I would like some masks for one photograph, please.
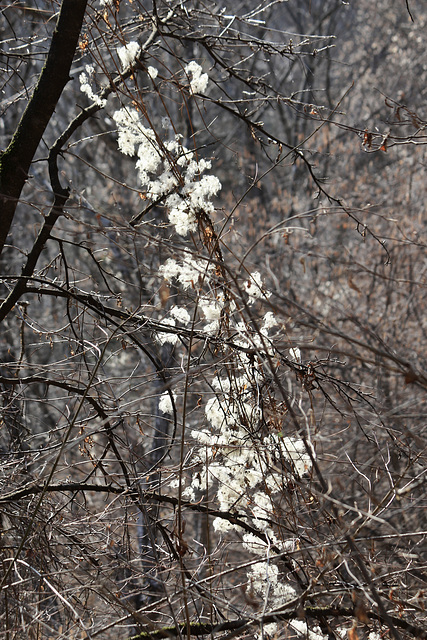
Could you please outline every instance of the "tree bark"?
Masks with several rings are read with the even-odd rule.
[[[70,79],[69,73],[78,41],[88,0],[63,0],[47,58],[38,80],[34,93],[29,101],[8,147],[0,156],[0,255],[2,251],[14,217],[18,201],[39,143],[51,118],[65,86]]]

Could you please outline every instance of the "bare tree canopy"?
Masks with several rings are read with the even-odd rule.
[[[30,0],[1,6],[0,237],[0,457],[0,638],[92,639],[209,638],[216,640],[396,640],[427,639],[426,396],[426,188],[427,8],[399,0],[346,2],[342,0],[242,0],[232,5],[194,0]]]

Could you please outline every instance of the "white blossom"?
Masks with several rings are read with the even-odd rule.
[[[212,386],[216,391],[220,391],[224,393],[228,393],[230,391],[231,383],[229,378],[221,378],[217,376],[215,376],[212,381]]]
[[[139,112],[135,109],[131,108],[123,108],[113,113],[113,118],[117,125],[118,129],[118,142],[119,150],[126,155],[132,156],[137,153],[139,159],[136,167],[144,171],[154,171],[157,169],[161,159],[155,134],[152,129],[146,127],[142,124]]]
[[[121,47],[117,49],[118,56],[123,70],[134,63],[141,50],[141,46],[137,42],[133,41],[126,45]]]
[[[167,415],[172,415],[173,413],[173,407],[171,398],[169,392],[165,391],[160,397],[158,405],[159,410],[163,413]],[[177,397],[173,394],[174,398],[175,401]]]
[[[236,421],[235,418],[230,415],[227,406],[222,405],[217,397],[215,397],[210,399],[206,405],[205,409],[205,413],[207,418],[214,428],[220,430],[227,417],[227,425],[230,426],[234,425]]]
[[[175,230],[179,235],[184,236],[191,232],[195,232],[197,229],[197,220],[193,212],[188,211],[186,201],[182,200],[178,204],[178,206],[172,207],[168,213],[169,222],[175,226]]]
[[[151,79],[154,80],[158,75],[158,71],[155,67],[151,66],[148,66],[147,71],[148,74]]]
[[[177,162],[181,166],[185,166],[185,162],[187,165],[185,175],[185,181],[187,184],[191,184],[196,176],[196,174],[200,175],[202,173],[207,169],[211,169],[211,162],[202,158],[198,161],[193,159],[194,153],[185,151],[185,154],[181,155]]]
[[[283,583],[279,580],[279,570],[277,565],[266,562],[258,562],[252,566],[248,574],[253,589],[257,592],[264,598],[268,595],[273,606],[281,606],[288,602],[296,597],[296,591],[290,585]]]
[[[312,465],[311,458],[306,449],[304,442],[297,438],[285,437],[280,440],[281,450],[284,458],[290,460],[292,463],[296,473],[300,476],[310,470]]]
[[[271,637],[275,637],[279,630],[279,626],[278,624],[273,622],[274,623],[263,624],[262,628],[263,630],[263,634],[259,633],[255,634],[256,638],[256,640],[262,640],[264,633],[264,636]]]
[[[182,492],[182,497],[186,499],[191,502],[195,502],[196,498],[194,489],[190,486],[187,486]]]
[[[211,336],[217,334],[220,328],[220,322],[219,320],[215,320],[203,326],[203,331],[209,336]]]
[[[202,278],[205,270],[205,265],[199,261],[188,260],[182,264],[181,270],[177,277],[178,281],[182,285],[184,289],[192,288],[196,288],[199,282],[199,279]]]
[[[138,160],[135,167],[139,170],[141,182],[144,184],[150,181],[149,174],[157,171],[162,160],[161,154],[155,133],[152,129],[146,127],[142,124],[139,112],[135,109],[123,108],[113,113],[113,118],[117,125],[118,129],[118,145],[121,152],[130,156],[137,154]]]
[[[205,262],[196,260],[189,258],[184,262],[180,263],[171,258],[169,258],[164,264],[160,266],[159,271],[160,274],[168,283],[175,279],[180,283],[184,290],[191,288],[196,288],[199,283],[199,279],[207,275],[207,271],[212,270],[212,266],[207,266]]]
[[[255,504],[251,509],[256,521],[258,528],[263,529],[268,526],[267,522],[263,521],[263,519],[266,519],[272,510],[272,505],[271,498],[261,491],[255,493],[253,499]]]
[[[261,274],[257,271],[250,274],[248,279],[245,283],[243,289],[247,293],[248,297],[248,303],[249,305],[253,304],[256,300],[263,297],[267,298],[271,296],[271,292],[267,291],[263,289],[263,284]]]
[[[168,150],[179,152],[179,156],[177,159],[177,165],[181,167],[187,167],[187,171],[186,176],[190,176],[193,169],[188,170],[188,167],[192,166],[194,154],[193,152],[188,150],[186,147],[177,145],[179,144],[175,140],[175,148],[173,149],[169,148]],[[171,147],[171,144],[168,145]]]
[[[234,525],[230,523],[227,519],[219,517],[218,517],[213,520],[212,524],[215,531],[219,533],[225,533],[230,531],[234,529]]]
[[[191,75],[190,86],[192,93],[202,93],[205,91],[209,81],[209,77],[206,73],[202,73],[202,68],[199,64],[192,60],[185,68],[185,72],[189,75]]]
[[[139,177],[142,185],[149,185],[151,179],[149,174],[156,172],[160,165],[162,160],[157,143],[154,139],[154,135],[151,129],[146,129],[144,132],[144,138],[137,150],[138,160],[135,166],[139,171]]]
[[[94,92],[90,84],[89,79],[94,73],[94,69],[93,65],[85,65],[85,72],[82,72],[79,76],[80,90],[87,95],[89,99],[102,108],[106,106],[107,100],[101,98],[96,94]]]
[[[296,595],[296,591],[290,585],[279,582],[279,570],[277,565],[266,562],[258,562],[252,566],[248,575],[253,587],[263,598],[269,595],[274,606],[280,606],[293,599]]]
[[[216,479],[219,483],[219,487],[217,493],[217,497],[219,504],[219,509],[222,511],[227,511],[232,507],[236,506],[240,500],[244,495],[244,491],[242,488],[242,484],[236,475],[232,475],[220,466],[214,468]]]
[[[243,536],[243,543],[245,548],[252,553],[254,553],[257,555],[264,556],[268,550],[268,546],[263,540],[251,533],[245,533]]]
[[[214,209],[210,199],[217,194],[222,187],[221,183],[217,177],[212,175],[202,176],[200,181],[192,184],[191,188],[187,189],[187,192],[189,196],[190,206],[195,210],[203,210],[207,213],[211,213]]]
[[[220,319],[222,310],[224,305],[223,301],[217,299],[213,299],[205,298],[199,300],[199,305],[201,309],[206,320],[211,321]]]
[[[190,484],[182,492],[183,498],[193,501],[208,489],[212,499],[215,491],[219,510],[235,509],[257,530],[265,536],[265,541],[222,518],[215,518],[214,530],[221,534],[240,529],[245,549],[264,560],[250,568],[249,577],[256,592],[274,606],[279,606],[296,597],[294,589],[280,578],[278,566],[265,561],[272,544],[278,549],[293,551],[296,540],[286,541],[278,539],[272,523],[277,495],[286,481],[285,462],[301,477],[310,469],[312,461],[303,441],[296,437],[282,437],[274,432],[262,438],[260,426],[263,418],[262,405],[259,395],[263,376],[263,354],[273,352],[269,331],[278,324],[272,310],[265,314],[259,324],[260,334],[241,316],[235,317],[236,305],[227,300],[227,314],[233,343],[242,349],[230,363],[224,361],[224,370],[219,363],[211,387],[215,395],[204,404],[205,422],[190,432],[195,445],[192,460],[198,469],[190,478]],[[198,157],[196,152],[184,146],[182,136],[176,134],[167,139],[172,127],[169,118],[163,118],[162,125],[169,132],[155,132],[144,124],[141,112],[132,107],[119,109],[113,116],[117,126],[119,148],[125,154],[136,157],[136,166],[141,184],[145,185],[146,196],[154,200],[161,197],[169,221],[177,234],[184,236],[197,230],[200,212],[210,213],[214,211],[213,199],[221,190],[221,183],[216,176],[208,173],[211,168],[211,160]],[[217,284],[218,279],[213,262],[193,258],[190,251],[184,257],[168,259],[159,269],[159,275],[169,282],[174,282],[196,300],[193,307],[197,312],[198,327],[203,324],[203,330],[209,334],[219,331],[226,300]],[[165,327],[187,326],[192,320],[191,309],[173,306],[157,331],[156,340],[161,344],[178,342],[179,328],[168,334]],[[272,294],[265,290],[261,274],[255,270],[241,286],[249,305]],[[205,92],[209,77],[194,60],[185,67],[192,93]],[[159,399],[159,410],[166,415],[172,414],[173,405],[169,392],[164,392]],[[128,44],[120,56],[123,65],[132,52]],[[300,351],[296,347],[289,352],[291,359],[300,360]],[[148,74],[153,80],[157,75],[157,69],[148,66]],[[245,349],[258,350],[259,356],[249,357]],[[254,430],[259,434],[253,441],[250,435]],[[309,640],[324,640],[314,637]]]
[[[164,264],[159,267],[159,273],[167,282],[171,282],[175,278],[177,278],[180,271],[180,267],[178,262],[170,257]]]
[[[171,192],[173,190],[178,186],[178,179],[176,175],[168,168],[161,173],[157,180],[153,180],[148,177],[144,181],[148,188],[147,195],[153,198],[157,198]],[[166,200],[166,206],[168,206],[168,200]]]
[[[250,488],[255,488],[259,483],[263,481],[264,477],[262,473],[260,468],[257,469],[253,468],[248,468],[245,473],[245,481],[249,489]]]
[[[270,329],[278,325],[278,324],[273,312],[270,311],[265,314],[263,320],[262,332],[263,332],[267,333],[269,329]]]
[[[183,307],[173,306],[170,310],[169,314],[179,322],[183,324],[187,324],[189,323],[191,319],[190,315],[187,310]]]
[[[195,160],[192,152],[182,145],[181,136],[177,134],[174,139],[162,142],[153,130],[143,125],[139,111],[134,108],[121,108],[112,115],[117,125],[119,150],[130,156],[137,155],[136,169],[138,170],[140,183],[147,189],[146,195],[152,199],[157,199],[163,196],[167,196],[164,203],[170,221],[178,234],[184,236],[197,230],[197,215],[201,210],[209,214],[215,210],[211,200],[218,193],[222,185],[218,178],[212,175],[200,175],[211,167],[211,161],[203,159]],[[130,44],[120,50],[123,60],[129,53]],[[164,126],[170,127],[170,121],[166,117]],[[181,176],[176,175],[176,164],[180,169]],[[149,73],[157,72],[154,68],[149,67]]]
[[[159,332],[154,336],[157,342],[162,345],[166,343],[176,344],[179,336],[175,333]],[[164,318],[162,322],[163,325],[175,326],[175,320],[172,318]]]
[[[305,621],[301,620],[294,619],[290,621],[290,626],[298,633],[307,640],[324,640],[328,637],[324,635],[319,627],[314,627],[313,630],[310,629]]]
[[[212,434],[206,430],[193,430],[191,433],[192,438],[193,438],[203,445],[212,445]]]

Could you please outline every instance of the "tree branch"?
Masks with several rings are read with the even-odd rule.
[[[225,631],[242,630],[250,625],[268,624],[281,621],[298,620],[303,618],[321,621],[327,617],[334,618],[357,618],[355,608],[339,607],[319,607],[307,606],[301,610],[293,608],[279,613],[272,612],[259,619],[242,618],[234,620],[228,620],[219,624],[203,623],[193,623],[189,625],[183,624],[178,627],[174,626],[163,627],[155,630],[141,632],[127,640],[143,640],[147,639],[154,640],[173,637],[211,635]],[[415,637],[424,640],[427,636],[427,630],[412,624],[401,618],[391,617],[395,625]],[[366,614],[371,620],[375,620],[381,624],[387,624],[380,613],[370,611]]]

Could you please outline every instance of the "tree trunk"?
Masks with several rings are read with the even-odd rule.
[[[23,187],[28,176],[28,172],[39,144],[60,98],[62,92],[69,79],[69,73],[77,44],[88,0],[63,0],[57,24],[53,35],[49,52],[35,89],[8,147],[0,156],[0,205],[1,209],[0,230],[0,254],[1,254],[15,214],[17,204]]]

